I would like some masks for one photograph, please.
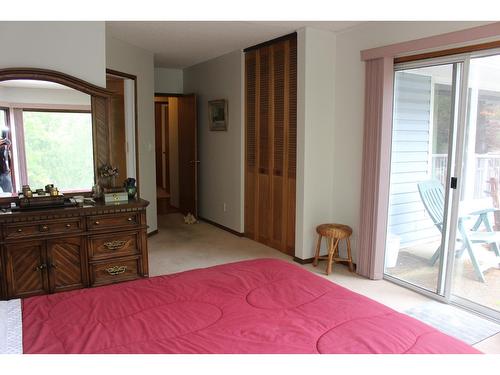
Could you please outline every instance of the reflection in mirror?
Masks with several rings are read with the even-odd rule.
[[[0,149],[0,187],[2,196],[7,196],[20,191],[23,185],[30,185],[33,190],[52,184],[62,192],[83,191],[90,191],[94,183],[91,100],[89,95],[66,86],[48,81],[27,80],[0,81],[0,126],[1,130]]]

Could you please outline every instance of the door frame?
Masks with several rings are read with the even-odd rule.
[[[424,288],[393,276],[386,274],[384,269],[383,278],[387,280],[436,300],[465,309],[489,319],[500,320],[500,312],[461,297],[452,295],[452,289],[456,241],[460,199],[462,188],[461,184],[463,172],[462,164],[464,156],[464,145],[467,128],[468,104],[468,88],[470,63],[470,59],[496,55],[500,55],[500,47],[489,50],[474,51],[460,54],[401,63],[394,65],[394,74],[401,70],[449,64],[454,64],[452,96],[453,123],[450,128],[448,151],[447,182],[445,188],[445,202],[441,249],[441,260],[436,291],[435,293]],[[456,177],[459,182],[455,190],[450,187],[451,177]],[[392,129],[394,122],[391,122],[391,149],[392,147]],[[392,97],[395,101],[395,90]],[[454,71],[456,66],[459,71]]]
[[[139,154],[138,131],[138,97],[137,80],[137,76],[127,73],[108,68],[106,70],[106,75],[111,75],[119,77],[125,79],[131,79],[134,83],[134,130],[135,164],[137,195],[138,198],[140,198],[140,186],[141,182],[139,177],[140,175]]]
[[[159,97],[174,97],[179,98],[193,96],[195,103],[195,110],[194,119],[195,123],[194,128],[194,159],[195,161],[194,165],[195,171],[194,175],[195,183],[194,189],[195,201],[194,203],[195,211],[193,214],[197,219],[199,217],[198,212],[198,168],[199,162],[197,162],[199,154],[198,151],[198,113],[197,108],[198,98],[196,93],[176,93],[154,92],[154,98]]]

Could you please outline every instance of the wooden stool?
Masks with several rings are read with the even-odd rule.
[[[353,272],[352,258],[351,253],[350,240],[349,238],[352,234],[352,230],[349,226],[340,224],[324,224],[317,226],[316,230],[319,236],[317,243],[316,251],[313,263],[313,266],[317,266],[319,260],[328,260],[326,271],[327,276],[332,270],[333,262],[338,261],[344,261],[348,262],[349,270]],[[328,238],[328,256],[320,256],[321,241],[323,236]],[[339,244],[341,240],[346,240],[347,248],[347,258],[339,258]]]

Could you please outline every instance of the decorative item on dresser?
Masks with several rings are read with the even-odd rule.
[[[146,210],[149,203],[142,199],[132,199],[126,203],[115,205],[106,205],[102,202],[81,207],[71,207],[48,209],[41,209],[34,211],[7,211],[0,214],[0,273],[1,299],[19,298],[68,290],[97,286],[135,279],[148,276],[148,264]]]

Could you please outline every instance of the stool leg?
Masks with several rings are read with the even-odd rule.
[[[354,271],[353,268],[351,252],[350,240],[351,239],[347,238],[347,252],[349,268],[350,272],[352,272]]]
[[[336,250],[338,246],[338,239],[330,238],[329,239],[329,244],[328,261],[327,265],[326,274],[328,275],[332,272],[333,262],[333,257]]]
[[[313,266],[317,266],[318,264],[318,260],[320,252],[321,243],[322,237],[320,234],[317,241],[317,243],[315,255],[313,262]]]

